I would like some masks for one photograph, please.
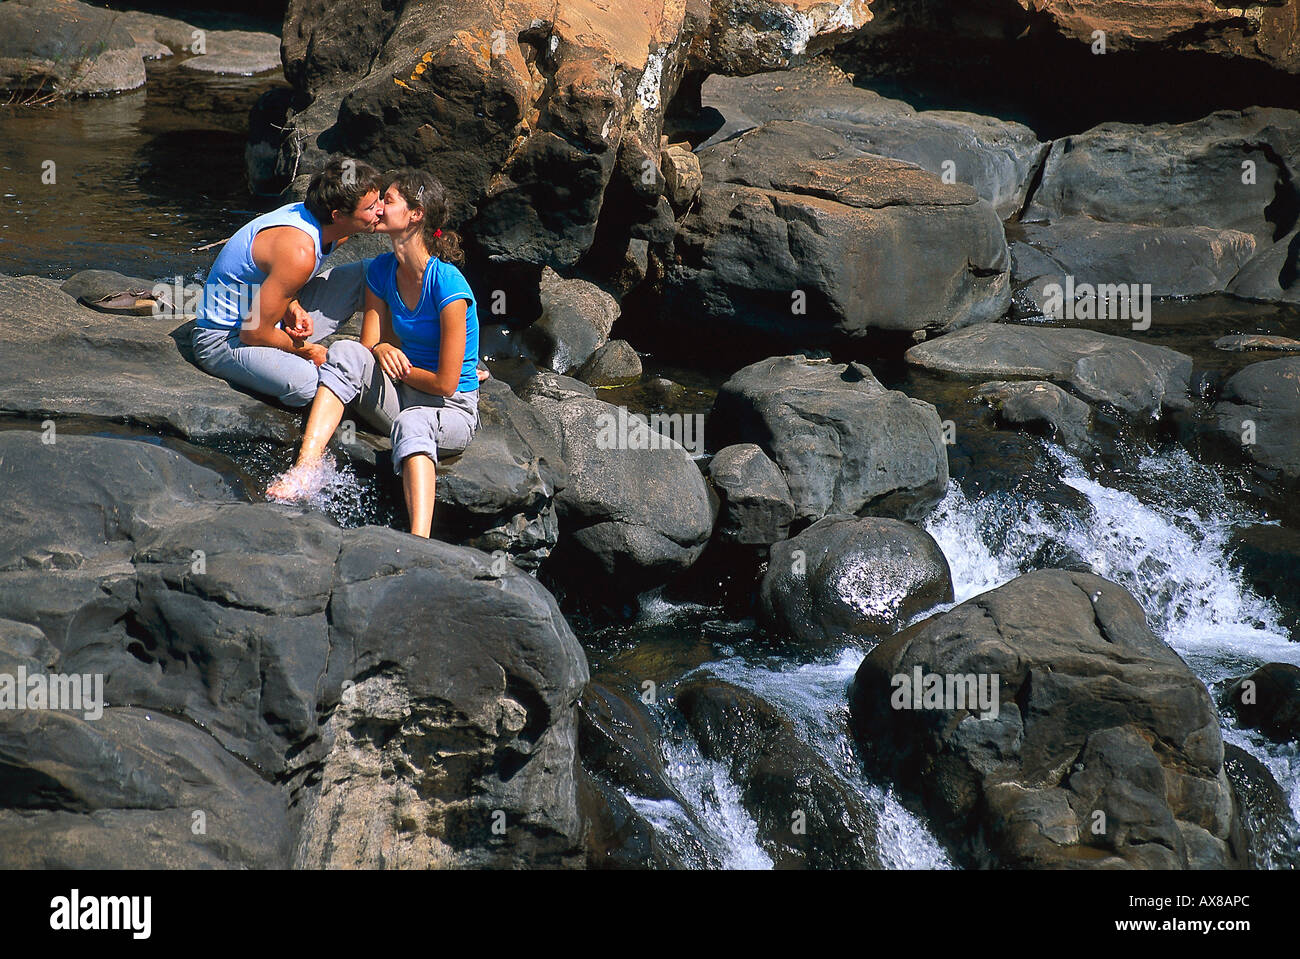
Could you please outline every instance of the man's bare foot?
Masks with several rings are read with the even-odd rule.
[[[323,459],[300,461],[270,484],[266,492],[267,499],[289,502],[307,499],[324,487],[328,481],[328,470],[323,468]]]

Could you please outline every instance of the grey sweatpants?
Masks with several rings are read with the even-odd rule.
[[[287,406],[299,407],[311,404],[319,383],[319,369],[312,361],[273,347],[245,345],[239,340],[239,330],[196,328],[191,337],[196,360],[202,369],[237,386],[274,397]],[[363,308],[367,259],[322,271],[305,285],[296,298],[313,319],[313,333],[308,342],[314,343],[333,333],[352,316]]]
[[[452,455],[467,448],[478,427],[478,391],[459,391],[448,397],[425,393],[393,380],[382,370],[369,349],[352,340],[339,340],[330,345],[328,361],[320,368],[320,385],[329,389],[345,404],[353,404],[359,416],[376,429],[390,433],[394,473],[400,473],[402,461],[414,454],[423,453],[437,463],[439,454]]]

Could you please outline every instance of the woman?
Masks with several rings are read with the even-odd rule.
[[[395,174],[384,195],[384,213],[376,231],[390,234],[394,252],[376,257],[367,268],[361,341],[337,341],[329,347],[296,465],[267,489],[268,497],[284,499],[302,496],[350,402],[361,418],[391,433],[394,470],[401,476],[412,534],[428,538],[431,531],[438,457],[464,451],[478,427],[478,324],[473,293],[456,263],[464,261],[456,233],[443,230],[448,214],[446,194],[438,180],[422,170],[404,169]]]

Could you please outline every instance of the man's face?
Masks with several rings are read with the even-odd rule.
[[[363,196],[352,213],[346,215],[336,211],[335,222],[346,228],[347,234],[362,233],[373,233],[381,220],[384,208],[382,198],[377,190],[373,190]]]

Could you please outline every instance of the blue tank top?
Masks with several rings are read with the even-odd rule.
[[[251,311],[256,290],[268,275],[255,264],[252,254],[253,241],[261,231],[271,227],[290,226],[300,229],[312,239],[315,256],[314,272],[319,269],[323,260],[333,249],[333,243],[326,249],[321,246],[321,224],[307,209],[304,203],[298,202],[284,206],[255,218],[234,234],[221,250],[208,276],[196,313],[198,327],[208,329],[236,329]]]
[[[441,310],[456,299],[466,299],[466,347],[457,388],[460,392],[478,391],[479,382],[477,374],[479,329],[474,295],[462,272],[454,265],[432,256],[425,269],[420,299],[414,310],[408,308],[402,299],[396,283],[397,259],[392,252],[377,256],[367,267],[366,280],[368,288],[388,304],[393,328],[403,351],[414,366],[432,372],[438,371],[441,342]]]

